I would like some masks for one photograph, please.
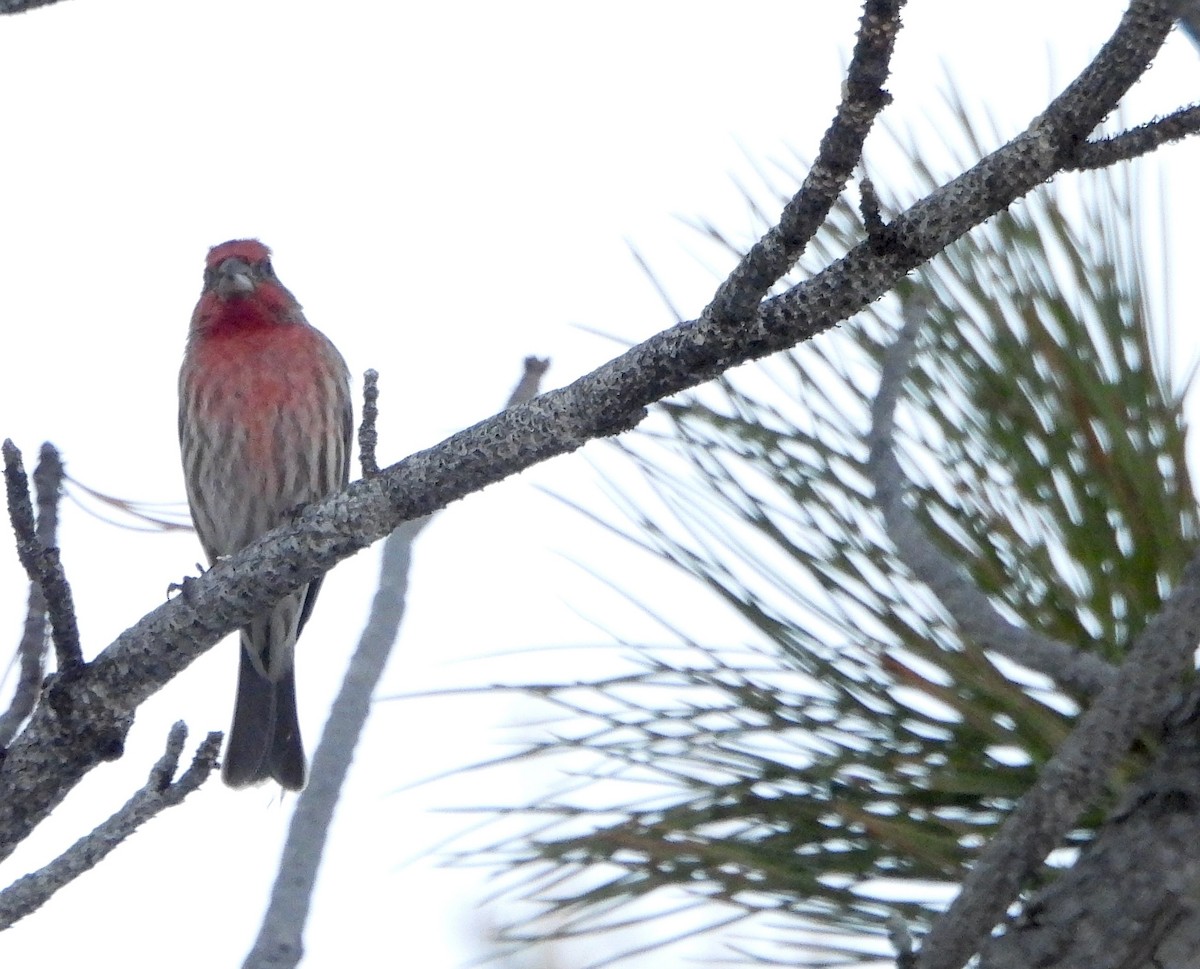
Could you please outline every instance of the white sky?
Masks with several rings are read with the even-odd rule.
[[[274,247],[279,274],[358,372],[381,371],[380,461],[389,463],[489,414],[505,399],[527,353],[552,356],[548,387],[566,383],[612,356],[612,345],[580,331],[579,324],[637,341],[670,322],[626,249],[633,241],[689,315],[699,311],[716,280],[692,253],[712,255],[676,217],[703,218],[737,234],[750,222],[733,179],[755,185],[754,165],[812,155],[836,104],[859,4],[818,2],[379,3],[88,0],[0,20],[4,196],[0,214],[0,318],[5,324],[0,426],[33,460],[42,439],[59,445],[72,475],[100,490],[142,500],[183,500],[175,433],[177,364],[208,245],[250,234]],[[595,444],[453,506],[420,538],[405,627],[383,693],[546,674],[544,655],[486,664],[471,658],[533,646],[607,641],[578,611],[630,636],[660,634],[564,555],[651,597],[668,616],[694,612],[687,585],[653,571],[537,489],[541,487],[601,508],[588,460],[605,453]],[[402,864],[466,823],[431,811],[507,796],[467,782],[397,790],[448,766],[493,756],[522,710],[513,701],[379,703],[337,819],[306,939],[306,966],[461,966],[475,952],[483,874]],[[213,779],[203,791],[152,823],[100,866],[0,938],[0,963],[237,966],[253,939],[290,811],[265,789],[233,794]],[[931,149],[947,126],[939,110],[947,70],[965,99],[1013,134],[1044,106],[1052,81],[1072,78],[1115,24],[1123,3],[1106,0],[1012,0],[1004,4],[909,0],[886,120],[918,130]],[[0,885],[42,864],[141,786],[173,720],[185,718],[195,740],[226,725],[232,700],[236,640],[226,640],[143,709],[121,762],[100,768],[0,871]],[[147,612],[202,555],[193,535],[136,534],[99,523],[67,503],[60,538],[89,657]],[[299,649],[301,715],[310,752],[373,589],[377,554],[370,550],[335,571]],[[1200,55],[1178,35],[1131,99],[1130,118],[1141,120],[1190,100],[1198,88]],[[26,587],[14,554],[0,546],[0,631],[17,643]],[[1195,145],[1162,154],[1175,211],[1194,201]],[[740,635],[729,616],[699,614],[709,637]],[[544,778],[514,772],[510,798],[534,794]],[[908,185],[908,172],[874,169],[877,186]]]

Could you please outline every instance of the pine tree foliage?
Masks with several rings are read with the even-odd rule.
[[[867,468],[870,407],[905,308],[925,316],[900,407],[895,444],[908,477],[908,498],[930,538],[1009,621],[1104,658],[1118,658],[1173,586],[1197,533],[1196,502],[1185,461],[1184,391],[1164,306],[1144,268],[1136,168],[1127,167],[1050,185],[955,245],[890,298],[842,329],[661,407],[652,428],[617,448],[640,471],[646,490],[613,489],[618,514],[596,518],[696,580],[697,595],[727,603],[746,623],[743,643],[682,642],[676,649],[637,648],[637,669],[599,682],[531,684],[526,691],[566,713],[569,723],[523,751],[524,758],[575,757],[569,787],[508,813],[537,819],[534,834],[500,838],[489,855],[511,866],[514,890],[538,905],[538,916],[509,929],[510,940],[581,935],[648,918],[648,901],[660,898],[714,926],[749,919],[732,950],[744,960],[839,965],[887,955],[887,921],[896,914],[918,931],[1068,731],[1080,699],[972,642],[898,555],[880,518]],[[865,234],[859,211],[841,204],[808,257],[809,269],[826,265]],[[651,945],[669,940],[679,917],[650,925]],[[986,150],[960,107],[958,115],[974,158]],[[912,147],[909,162],[925,189],[937,181]],[[699,228],[732,253],[743,244],[710,225]],[[622,804],[602,799],[617,779],[632,793]],[[1086,824],[1074,833],[1060,864],[1090,835]],[[674,607],[655,602],[665,624]]]

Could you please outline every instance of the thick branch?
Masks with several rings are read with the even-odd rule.
[[[1039,777],[979,857],[950,908],[934,924],[921,949],[918,965],[923,969],[958,969],[985,942],[1026,879],[1040,866],[1085,809],[1101,794],[1112,772],[1141,730],[1161,723],[1170,698],[1200,639],[1200,557],[1198,553],[1185,569],[1182,581],[1134,643],[1115,680],[1083,714],[1064,743],[1041,771]]]
[[[0,767],[0,857],[4,856],[57,805],[82,775],[99,761],[117,755],[135,708],[210,646],[274,602],[395,529],[402,522],[418,518],[548,458],[573,451],[590,439],[627,430],[639,422],[647,404],[698,384],[731,367],[792,346],[845,320],[887,292],[908,272],[1069,164],[1084,139],[1146,68],[1169,32],[1175,4],[1164,0],[1133,0],[1117,31],[1085,71],[1025,133],[903,213],[886,227],[886,245],[862,244],[811,280],[763,303],[750,324],[725,326],[711,320],[680,324],[649,339],[572,384],[505,411],[311,507],[297,522],[282,527],[188,583],[185,593],[146,616],[67,683],[58,682],[63,702],[42,704]]]
[[[1200,740],[1196,720],[1200,697],[1194,689],[1187,705],[1193,714],[1170,723],[1154,764],[1130,786],[1119,805],[1074,864],[1024,904],[1019,915],[985,945],[980,955],[982,969],[1025,969],[1030,966],[1081,967],[1100,969],[1141,966],[1181,966],[1194,964],[1200,907]]]

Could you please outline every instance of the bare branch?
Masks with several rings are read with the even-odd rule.
[[[8,708],[0,716],[0,750],[8,745],[36,705],[43,676],[45,656],[48,645],[46,609],[40,586],[31,582],[26,617],[17,651],[18,669],[17,682]]]
[[[868,239],[882,244],[885,226],[883,221],[879,199],[873,183],[865,174],[860,180],[860,211]]]
[[[9,14],[22,13],[38,7],[48,5],[52,3],[58,2],[58,0],[0,0],[0,15]]]
[[[927,308],[923,303],[911,299],[904,304],[905,324],[884,357],[879,390],[872,404],[872,428],[869,436],[870,450],[867,468],[888,533],[899,555],[917,577],[930,588],[964,634],[979,645],[1051,677],[1059,686],[1092,697],[1113,682],[1116,671],[1104,659],[1007,621],[963,571],[929,539],[916,516],[905,503],[906,478],[895,454],[893,437],[895,412],[910,365],[916,339]]]
[[[94,867],[144,823],[165,809],[178,804],[201,785],[215,767],[222,737],[220,733],[210,733],[198,748],[190,768],[177,781],[172,782],[187,735],[186,725],[178,721],[169,732],[165,753],[151,770],[146,784],[112,816],[39,871],[24,876],[0,893],[0,931],[35,911],[57,891],[80,875]]]
[[[39,460],[33,475],[37,507],[36,536],[43,547],[57,546],[58,507],[65,475],[64,468],[58,450],[47,441],[40,449]]]
[[[527,356],[523,363],[524,368],[522,376],[509,397],[506,407],[512,407],[527,402],[538,394],[541,381],[550,364],[550,359]]]
[[[31,580],[26,617],[21,640],[18,646],[19,668],[18,681],[9,707],[0,717],[0,749],[8,744],[36,704],[43,676],[48,639],[47,604],[40,584]],[[64,474],[60,457],[53,445],[44,442],[34,474],[34,481],[37,503],[36,539],[42,548],[57,546],[58,506]]]
[[[3,441],[4,472],[7,503],[10,520],[16,537],[18,558],[25,569],[31,581],[41,583],[35,559],[39,550],[36,532],[36,525],[27,477],[25,473],[20,451],[10,439]]]
[[[360,736],[369,714],[372,694],[384,670],[404,614],[412,543],[431,518],[404,523],[383,542],[379,581],[368,619],[313,756],[309,781],[301,793],[292,816],[270,901],[254,945],[243,963],[244,969],[263,969],[297,965],[303,954],[303,931],[332,818]]]
[[[1069,169],[1080,171],[1108,167],[1121,161],[1126,161],[1152,152],[1163,145],[1177,141],[1200,131],[1200,106],[1193,105],[1114,136],[1089,142],[1081,146]]]
[[[1086,808],[1101,794],[1113,770],[1140,731],[1161,724],[1171,698],[1200,638],[1200,557],[1198,553],[1186,568],[1181,581],[1158,614],[1138,636],[1114,680],[1080,717],[1074,729],[979,857],[950,908],[934,924],[919,953],[920,969],[958,969],[985,942],[1026,879],[1038,868]]]
[[[770,288],[792,268],[825,219],[862,155],[864,140],[879,112],[890,102],[890,95],[883,89],[900,24],[900,12],[906,0],[866,0],[843,94],[832,124],[823,137],[816,158],[799,191],[783,210],[779,223],[757,241],[719,288],[700,319],[723,326],[747,321]]]
[[[980,954],[984,969],[1024,969],[1031,966],[1086,966],[1090,969],[1118,969],[1125,966],[1185,966],[1197,950],[1195,937],[1196,885],[1200,883],[1200,815],[1195,808],[1200,801],[1200,735],[1195,728],[1200,695],[1193,688],[1191,696],[1172,717],[1152,767],[1131,783],[1121,801],[1072,866],[1022,903],[1020,912],[1006,924],[1004,933],[989,940]]]
[[[543,460],[575,450],[587,441],[634,427],[649,403],[696,385],[729,368],[791,346],[843,321],[884,294],[908,273],[975,226],[1057,173],[1148,65],[1169,33],[1176,4],[1170,0],[1133,0],[1116,31],[1089,66],[1024,133],[895,218],[886,228],[886,245],[863,243],[814,277],[765,302],[751,321],[731,324],[711,318],[677,325],[643,342],[583,378],[507,410],[308,508],[305,513],[188,583],[186,592],[145,616],[74,677],[68,704],[41,704],[0,765],[0,857],[5,857],[63,798],[88,769],[118,754],[135,708],[214,643],[287,594],[328,571],[341,560],[390,534],[401,522],[414,520]]]
[[[369,477],[379,473],[379,469],[376,459],[376,448],[378,439],[376,426],[378,415],[378,372],[369,368],[364,374],[362,419],[358,434],[360,454],[360,463],[363,477]]]
[[[60,671],[83,664],[72,594],[62,566],[57,547],[42,545],[36,529],[27,480],[19,449],[9,440],[5,440],[3,447],[4,472],[10,520],[16,535],[18,556],[31,582],[39,586],[45,601]]]

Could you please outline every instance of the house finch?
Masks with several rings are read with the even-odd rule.
[[[194,526],[210,563],[238,551],[290,517],[300,507],[341,489],[348,479],[352,416],[347,366],[332,342],[307,322],[297,301],[274,274],[268,248],[256,240],[233,240],[211,248],[207,258],[203,291],[193,314],[180,376],[179,433],[187,494]],[[296,640],[310,615],[321,584],[318,578],[255,618],[240,633],[242,647],[235,709],[222,770],[224,783],[239,788],[272,777],[286,789],[299,790],[305,783],[306,765],[297,719],[293,657]]]

